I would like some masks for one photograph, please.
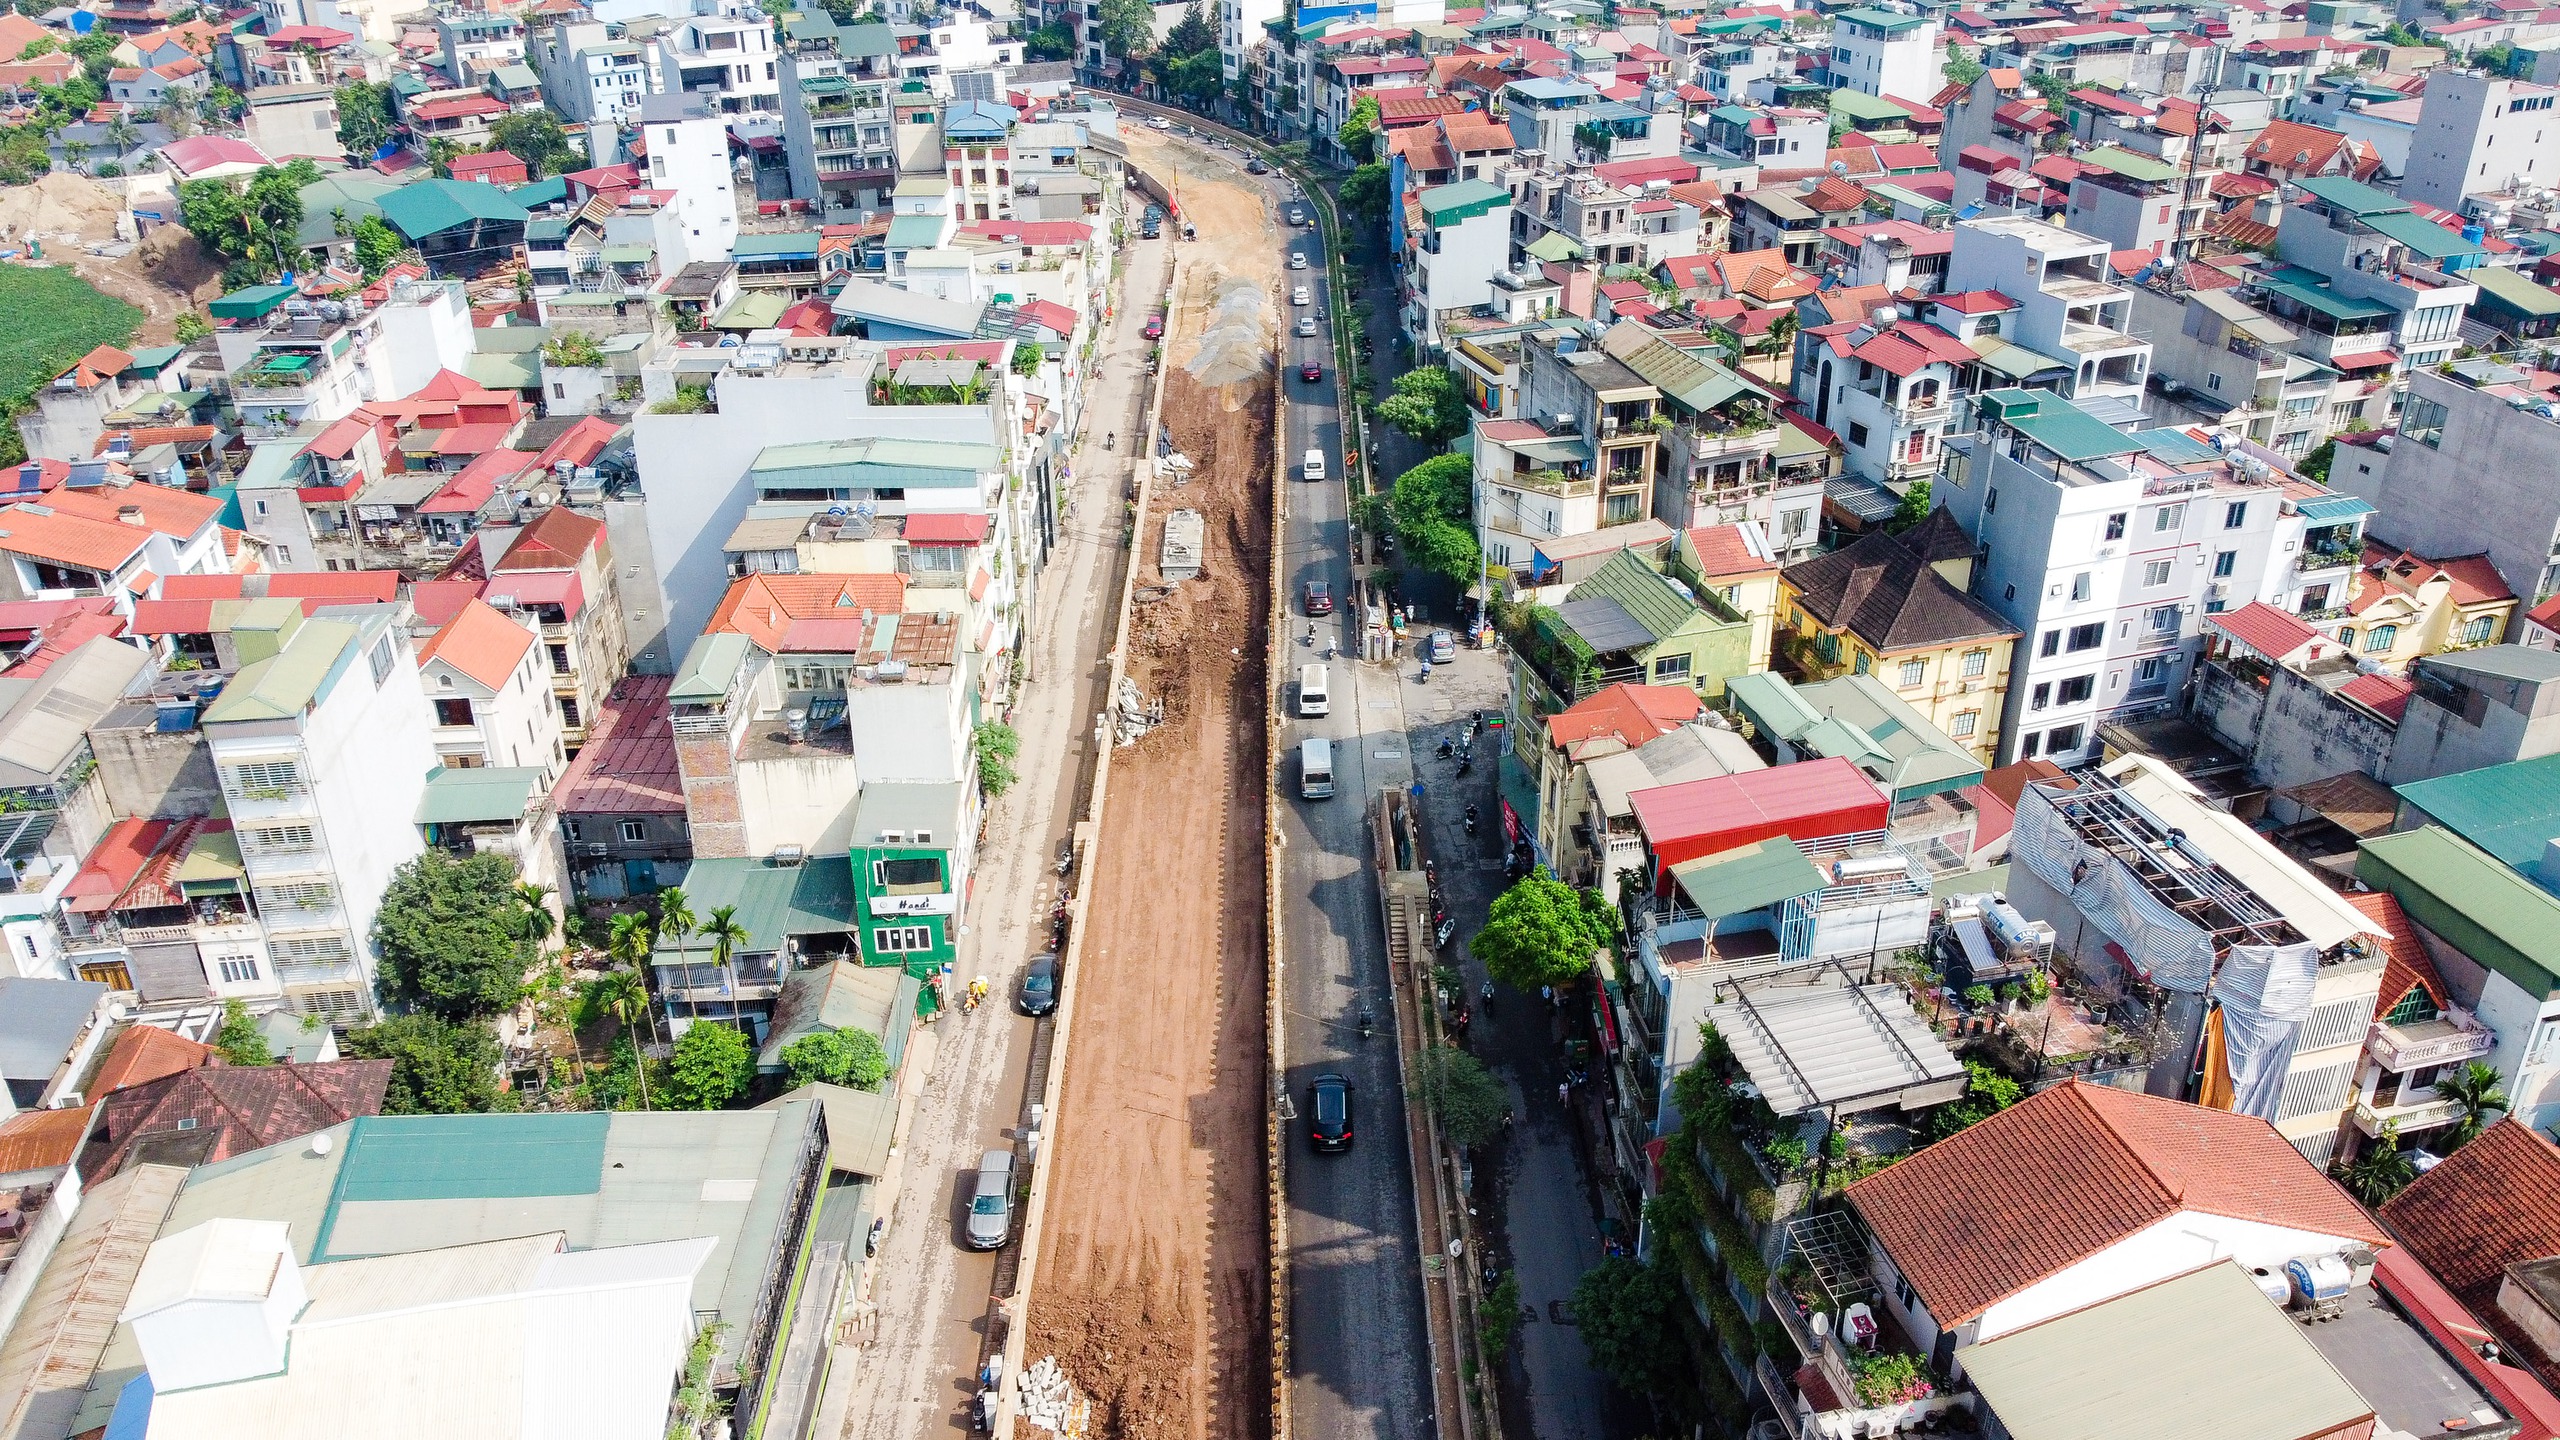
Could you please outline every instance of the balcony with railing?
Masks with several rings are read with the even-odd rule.
[[[2385,1019],[2373,1023],[2367,1039],[2367,1050],[2386,1071],[2404,1073],[2426,1068],[2462,1063],[2485,1056],[2495,1047],[2495,1035],[2466,1014],[2456,1011],[2446,1016],[2396,1026]]]
[[[2433,1098],[2430,1090],[2426,1099],[2412,1099],[2402,1103],[2358,1101],[2354,1111],[2353,1123],[2358,1132],[2369,1138],[2378,1138],[2387,1128],[2404,1137],[2412,1137],[2418,1132],[2458,1122],[2465,1113],[2460,1103],[2449,1099]]]
[[[2351,567],[2359,563],[2360,551],[2350,549],[2316,549],[2306,548],[2296,558],[2295,567],[2299,572],[2312,573]]]

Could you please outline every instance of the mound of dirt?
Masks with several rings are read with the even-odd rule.
[[[1273,339],[1265,296],[1256,281],[1233,277],[1218,284],[1214,290],[1197,352],[1183,367],[1204,386],[1220,386],[1250,382],[1266,374],[1272,361]]]
[[[80,175],[50,172],[28,185],[0,188],[0,239],[19,241],[34,238],[49,242],[98,243],[114,240],[116,216],[123,210],[123,197]]]
[[[156,227],[127,258],[160,287],[196,301],[218,298],[221,291],[221,267],[206,253],[191,232],[177,225]]]

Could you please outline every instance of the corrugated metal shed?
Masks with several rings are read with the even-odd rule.
[[[1834,1107],[1843,1114],[1889,1106],[1910,1109],[1952,1101],[1962,1095],[1968,1072],[1913,1011],[1897,986],[1821,986],[1758,988],[1725,1004],[1711,1005],[1705,1012],[1772,1109],[1781,1116],[1799,1115],[1818,1107]]]
[[[2504,976],[2532,997],[2560,994],[2560,901],[2490,855],[2440,827],[2372,837],[2358,849],[2357,879],[2393,895],[2411,917],[2468,957]]]
[[[150,659],[144,650],[102,637],[87,641],[51,667],[10,705],[0,723],[0,788],[49,784],[74,752],[86,741],[88,729],[105,718]]]
[[[1160,569],[1165,580],[1176,583],[1198,577],[1201,571],[1206,521],[1201,512],[1188,509],[1173,511],[1167,518],[1161,546]]]
[[[131,1284],[188,1172],[180,1167],[146,1164],[127,1169],[90,1190],[57,1248],[47,1260],[24,1307],[0,1348],[0,1435],[67,1435],[95,1368],[106,1349]]]
[[[2264,1297],[2236,1263],[2225,1261],[1977,1345],[1964,1352],[1965,1373],[2014,1440],[2146,1440],[2172,1434],[2183,1440],[2249,1440],[2323,1436],[2373,1416],[2374,1410],[2317,1350],[2299,1325]]]
[[[2514,868],[2529,869],[2542,858],[2547,842],[2560,834],[2560,754],[2504,764],[2397,786],[2396,793],[2406,804]]]
[[[1771,837],[1818,838],[1884,829],[1890,807],[1879,788],[1846,759],[1824,758],[1748,773],[1635,792],[1629,798],[1643,832],[1663,867]]]

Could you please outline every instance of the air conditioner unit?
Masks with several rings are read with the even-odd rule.
[[[2221,599],[2226,598],[2229,592],[2229,587],[2226,582],[2217,581],[2210,583],[2207,589],[2207,599]]]
[[[777,846],[771,853],[771,863],[778,867],[796,867],[804,861],[804,848],[796,845]]]
[[[77,1091],[65,1091],[56,1096],[51,1107],[55,1109],[71,1109],[83,1107],[86,1103],[84,1093]]]

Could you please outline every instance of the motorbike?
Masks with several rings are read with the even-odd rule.
[[[1111,451],[1116,450],[1116,432],[1106,433],[1106,451]]]
[[[1427,684],[1432,670],[1431,662],[1427,661],[1421,662],[1417,684]]]
[[[1459,776],[1464,776],[1471,772],[1473,764],[1472,755],[1463,755],[1460,760],[1455,773]]]
[[[1479,821],[1479,813],[1476,807],[1471,805],[1467,809],[1464,814],[1464,825],[1467,834],[1471,836],[1476,833]]]
[[[1365,1040],[1372,1036],[1374,1028],[1374,1018],[1370,1009],[1365,1007],[1359,1012],[1358,1023],[1360,1035]]]
[[[1454,934],[1454,918],[1444,916],[1439,920],[1434,932],[1434,948],[1446,948]]]
[[[1445,760],[1451,758],[1455,751],[1455,746],[1452,740],[1445,738],[1440,742],[1437,751],[1438,758]]]

